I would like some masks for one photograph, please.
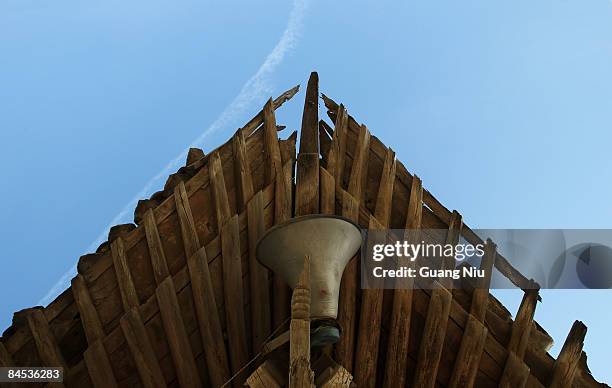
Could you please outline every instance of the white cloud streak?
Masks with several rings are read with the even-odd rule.
[[[92,242],[87,251],[92,252],[106,239],[110,228],[114,225],[124,222],[126,218],[133,210],[139,200],[149,196],[154,188],[160,186],[161,181],[178,168],[184,162],[189,147],[201,147],[205,139],[212,133],[229,126],[238,118],[243,116],[255,103],[260,102],[272,93],[269,78],[290,51],[294,49],[301,35],[303,20],[310,0],[294,0],[287,25],[278,42],[267,56],[257,71],[243,86],[238,94],[209,127],[205,130],[187,147],[146,183],[143,188],[139,191],[111,221],[102,233]],[[42,305],[47,305],[65,289],[70,285],[70,280],[76,273],[76,264],[74,264],[55,284],[37,304]]]

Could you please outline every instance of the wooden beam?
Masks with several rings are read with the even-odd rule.
[[[227,326],[227,333],[230,350],[231,370],[233,374],[237,373],[249,360],[249,349],[247,339],[244,311],[243,288],[240,240],[240,233],[238,221],[238,216],[234,216],[221,229],[222,258],[223,276],[224,297]]]
[[[129,311],[130,309],[139,305],[139,301],[127,261],[123,238],[119,237],[111,243],[111,250],[115,272],[123,306],[125,311]]]
[[[513,352],[509,352],[501,378],[498,384],[498,387],[503,388],[522,388],[526,386],[530,373],[530,369],[521,358],[520,358]]]
[[[455,209],[452,213],[448,228],[446,239],[446,244],[451,244],[449,245],[455,246],[458,244],[461,234],[463,222],[462,221],[462,217]],[[442,269],[446,270],[451,269],[449,270],[455,269],[456,261],[454,257],[446,257],[442,259]],[[449,289],[453,288],[453,279],[450,277],[445,277],[439,280],[439,281],[445,288]]]
[[[320,198],[321,214],[335,214],[335,183],[334,176],[329,173],[324,167],[320,167]]]
[[[89,291],[84,278],[81,274],[77,274],[71,281],[71,288],[79,313],[87,341],[90,346],[97,341],[102,339],[105,337],[103,328],[99,318],[98,313],[92,302]]]
[[[414,278],[408,278],[396,285],[394,292],[390,326],[390,330],[386,360],[386,364],[384,387],[406,387],[406,379],[409,348],[410,329],[412,313],[412,305]],[[421,180],[416,175],[412,182],[406,220],[406,232],[404,238],[410,241],[419,241],[423,206],[422,199],[423,192]],[[401,256],[399,266],[413,266],[413,262]]]
[[[304,260],[303,268],[293,292],[291,304],[290,338],[289,371],[289,388],[303,388],[314,387],[314,374],[310,366],[310,304],[311,300],[310,291],[310,259],[306,256]]]
[[[258,352],[261,348],[271,332],[271,305],[269,285],[269,275],[268,270],[257,261],[256,254],[256,246],[259,239],[265,231],[264,216],[263,193],[259,190],[247,204],[248,239],[249,247],[249,262],[251,303],[252,348],[254,353]]]
[[[355,381],[359,387],[375,387],[376,379],[381,326],[383,297],[383,285],[362,290],[361,313],[360,315],[356,357],[356,364],[360,366],[355,370]],[[388,148],[383,168],[375,208],[374,218],[370,220],[369,230],[387,229],[389,223],[395,177],[395,153]]]
[[[265,184],[272,183],[281,170],[282,161],[276,128],[276,122],[274,112],[272,105],[272,100],[268,100],[263,109],[264,117],[264,145],[265,167],[264,169],[265,173]]]
[[[266,360],[263,364],[256,369],[247,379],[246,384],[249,388],[281,388],[285,385],[279,381],[280,379],[278,375],[279,373],[276,369],[272,364],[271,360]]]
[[[575,321],[566,339],[557,359],[554,364],[551,382],[549,387],[554,388],[568,387],[573,386],[575,378],[577,374],[579,362],[582,354],[583,345],[587,330],[587,327],[580,321]]]
[[[167,387],[156,356],[137,308],[134,308],[124,314],[120,320],[120,325],[125,339],[127,343],[139,374],[142,385],[146,388],[160,388]]]
[[[59,367],[65,367],[66,364],[55,338],[49,327],[48,323],[41,309],[35,308],[29,310],[26,315],[28,324],[38,352],[42,366]]]
[[[221,230],[225,223],[230,219],[231,215],[229,200],[226,188],[224,176],[221,161],[218,153],[213,153],[209,162],[209,175],[213,197],[215,205],[218,230]]]
[[[211,276],[208,264],[208,258],[206,254],[206,248],[202,247],[193,255],[187,259],[187,263],[191,284],[194,305],[205,355],[208,372],[212,385],[216,387],[222,386],[230,377],[230,370],[220,319],[218,313]]]
[[[531,289],[525,291],[523,298],[515,319],[512,329],[511,337],[508,346],[508,351],[515,353],[519,360],[523,360],[529,341],[530,333],[532,328],[535,311],[539,293],[539,289]]]
[[[306,94],[301,128],[299,152],[297,162],[297,175],[295,212],[297,216],[311,214],[319,213],[319,158],[320,154],[319,150],[318,111],[318,74],[314,71],[309,78]]]
[[[469,315],[454,365],[449,384],[449,388],[469,388],[473,387],[479,367],[480,361],[486,342],[488,331],[482,322],[472,315]]]
[[[366,126],[362,125],[360,129],[353,161],[349,183],[348,192],[360,202],[363,200],[368,166],[369,152],[370,134]]]
[[[492,273],[497,254],[496,246],[489,238],[485,244],[485,253],[481,261],[480,267],[485,273],[485,277],[478,280],[480,280],[473,292],[470,313],[472,315],[481,322],[484,322],[484,320],[488,306],[489,296],[489,291]]]
[[[343,178],[345,161],[348,123],[348,115],[343,105],[339,105],[337,113],[337,118],[332,137],[332,142],[327,160],[327,169],[332,176],[334,177],[336,185],[341,186],[343,185]]]
[[[417,360],[413,385],[414,387],[432,388],[435,386],[439,364],[441,358],[446,331],[452,302],[452,294],[441,285],[437,283],[435,288],[431,291],[431,296]]]
[[[342,334],[336,346],[336,360],[345,368],[350,372],[353,371],[353,363],[355,351],[356,314],[357,294],[359,290],[358,284],[359,282],[358,275],[359,253],[347,263],[342,276],[339,295],[338,314],[338,322],[342,330]],[[359,218],[359,202],[351,195],[345,191],[342,191],[342,215],[345,217],[357,222]]]
[[[237,202],[237,210],[239,214],[246,209],[246,206],[254,194],[254,190],[251,171],[247,153],[243,131],[237,131],[232,140],[233,151],[235,162],[234,160],[235,173],[234,171]]]
[[[151,263],[155,281],[157,285],[167,277],[169,276],[169,271],[165,255],[157,227],[154,211],[153,209],[149,209],[144,216],[144,226],[146,238],[150,256]]]
[[[83,355],[89,375],[94,387],[99,388],[117,388],[117,383],[106,350],[102,341],[98,340],[90,344],[88,348]]]
[[[321,388],[349,388],[353,380],[353,376],[344,368],[340,365],[336,365],[336,366],[328,368],[324,373],[330,375],[321,386]]]
[[[189,338],[186,332],[174,285],[171,277],[167,277],[156,289],[156,295],[164,329],[179,382],[181,387],[201,387],[202,385],[193,353],[189,342]]]

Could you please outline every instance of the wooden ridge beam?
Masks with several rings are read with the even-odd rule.
[[[144,226],[147,243],[149,251],[151,264],[155,281],[157,285],[167,277],[170,275],[165,255],[159,234],[155,217],[154,209],[149,209],[144,215]],[[181,182],[179,186],[183,185],[183,190],[185,185]]]
[[[296,216],[319,213],[319,159],[320,155],[318,121],[318,74],[314,71],[309,78],[305,99],[300,137],[299,153],[297,159],[297,171],[296,194],[295,212]]]
[[[421,342],[419,349],[413,384],[414,387],[432,388],[435,386],[438,370],[443,348],[452,301],[452,294],[440,284],[436,282],[435,287],[431,292],[431,296]]]
[[[95,388],[115,388],[118,386],[105,348],[102,341],[98,340],[91,344],[89,346],[83,354],[84,360],[92,382]]]
[[[156,355],[151,344],[139,312],[137,308],[133,308],[122,316],[120,320],[120,326],[131,354],[135,362],[142,384],[146,388],[160,388],[167,387]]]
[[[384,387],[402,387],[406,386],[410,331],[414,282],[413,278],[402,279],[400,284],[396,283],[396,287],[393,293],[393,303],[391,315],[389,340],[386,358],[386,365]],[[406,232],[404,238],[409,241],[418,241],[420,237],[423,205],[422,200],[423,193],[421,179],[415,176],[412,182],[405,226]],[[412,267],[414,263],[401,256],[399,266],[408,266]]]
[[[549,387],[553,388],[557,388],[573,386],[578,370],[579,362],[583,352],[582,351],[587,328],[581,321],[575,321],[567,337],[556,361],[555,360],[551,381]]]
[[[120,293],[124,311],[128,311],[132,308],[139,306],[139,301],[127,261],[127,260],[123,238],[119,237],[111,243],[111,249],[114,267],[115,272]]]
[[[256,254],[256,246],[259,239],[265,231],[264,214],[263,194],[260,190],[251,198],[247,204],[247,218],[248,226],[249,262],[251,302],[252,347],[254,354],[261,349],[272,330],[271,325],[270,292],[268,287],[269,281],[269,271],[257,261]]]
[[[376,373],[378,358],[380,339],[383,297],[383,285],[362,290],[361,312],[359,322],[359,328],[357,344],[356,363],[359,367],[355,372],[355,380],[359,387],[374,387],[376,383]],[[379,190],[376,201],[374,219],[378,221],[370,224],[370,229],[387,229],[389,224],[395,178],[395,154],[389,147],[385,160],[380,181]]]
[[[201,387],[202,385],[195,360],[185,328],[174,285],[171,277],[167,277],[155,290],[164,329],[179,382],[181,387]]]

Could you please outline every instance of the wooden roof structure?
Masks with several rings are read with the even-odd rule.
[[[310,380],[323,387],[509,387],[608,387],[591,377],[582,348],[587,328],[579,321],[574,323],[557,360],[547,353],[553,340],[533,319],[539,297],[537,289],[496,251],[495,243],[488,241],[481,267],[490,271],[493,267],[526,292],[515,319],[485,288],[451,289],[441,281],[435,289],[361,290],[358,281],[358,260],[352,259],[342,278],[338,320],[343,330],[340,342],[324,353],[325,367],[316,366],[319,360],[310,360],[307,349],[309,295],[307,266],[293,296],[289,287],[255,261],[255,246],[259,237],[271,226],[296,216],[319,213],[343,215],[365,228],[448,229],[446,241],[457,241],[461,236],[474,245],[483,241],[465,224],[457,211],[448,211],[396,157],[394,153],[346,111],[345,107],[319,92],[318,75],[313,72],[307,85],[298,153],[296,149],[297,131],[285,139],[278,139],[275,111],[298,92],[298,86],[267,102],[261,110],[225,144],[205,155],[201,150],[191,149],[185,166],[169,177],[163,190],[137,204],[134,223],[112,227],[107,241],[95,252],[81,257],[71,286],[46,307],[35,307],[18,312],[0,342],[0,366],[64,366],[66,387],[211,387],[230,386],[270,387],[287,385],[287,371],[305,373],[289,383],[293,387],[311,386]],[[263,356],[288,345],[291,361],[279,369]],[[329,121],[319,116],[319,102],[326,108]]]

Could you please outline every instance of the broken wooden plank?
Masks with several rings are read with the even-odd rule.
[[[157,227],[154,211],[150,209],[144,214],[144,226],[147,244],[148,246],[151,264],[156,284],[161,283],[165,278],[169,276],[169,271],[165,255]]]
[[[102,341],[98,340],[90,344],[88,348],[83,355],[91,381],[96,388],[117,388],[117,383],[107,353]]]
[[[357,344],[356,363],[359,367],[355,372],[355,381],[359,387],[375,387],[376,379],[381,327],[383,296],[383,285],[362,290],[362,296]],[[371,218],[369,229],[371,230],[388,228],[395,177],[395,153],[388,148],[383,168],[375,208],[374,218]]]
[[[256,246],[259,239],[265,231],[263,200],[263,193],[259,190],[247,204],[248,239],[249,247],[249,259],[251,302],[251,306],[258,306],[251,309],[252,343],[253,352],[257,352],[263,346],[264,342],[271,332],[271,314],[270,303],[269,278],[268,270],[257,261],[256,252]]]
[[[410,331],[412,312],[412,305],[414,278],[407,278],[396,284],[393,297],[393,304],[391,316],[389,340],[387,347],[386,365],[384,387],[402,387],[406,385],[407,364],[408,360]],[[406,230],[404,238],[412,242],[419,241],[423,209],[422,198],[423,193],[421,180],[416,175],[412,182],[405,226]],[[400,256],[398,266],[413,266],[413,262]]]
[[[433,388],[435,385],[445,337],[452,301],[452,294],[440,284],[436,283],[434,288],[431,292],[431,296],[421,342],[419,350],[413,383],[414,387]]]
[[[202,385],[195,360],[185,328],[177,297],[175,288],[171,277],[167,277],[155,290],[164,329],[179,382],[182,387],[201,387]]]
[[[235,160],[234,162],[235,172],[234,174],[236,182],[237,212],[239,213],[245,210],[247,204],[254,194],[254,190],[250,165],[247,155],[246,145],[245,143],[243,131],[237,131],[232,140],[233,152]]]
[[[336,346],[336,359],[350,374],[353,369],[353,363],[355,351],[356,312],[357,294],[359,290],[358,270],[359,252],[355,257],[351,258],[347,264],[341,280],[338,309],[338,322],[342,330],[342,334]],[[359,202],[351,195],[347,191],[342,191],[342,215],[347,218],[356,222],[359,220]]]
[[[240,241],[240,233],[238,221],[238,216],[233,216],[221,229],[222,258],[224,298],[227,324],[227,332],[230,351],[231,371],[235,374],[249,361],[249,349],[248,345],[244,312],[243,287]]]
[[[480,360],[485,346],[488,333],[486,326],[474,316],[469,315],[454,365],[450,380],[448,386],[451,388],[469,388],[473,387],[479,367]]]
[[[557,359],[554,364],[551,381],[549,387],[556,388],[568,387],[573,386],[575,378],[577,374],[580,359],[583,352],[582,351],[587,328],[582,321],[575,321],[566,339]]]
[[[264,114],[263,110],[256,115],[244,126],[240,130],[247,137],[251,136],[256,130],[260,127],[264,120]],[[299,85],[298,85],[286,91],[272,101],[272,105],[273,111],[277,109],[294,96],[299,90]]]
[[[156,355],[151,344],[139,312],[137,308],[133,308],[122,316],[120,323],[121,328],[131,354],[133,358],[143,386],[146,388],[160,388],[167,387]]]
[[[187,259],[187,263],[191,284],[194,306],[202,340],[202,345],[205,350],[205,355],[208,372],[212,385],[216,387],[222,386],[230,377],[230,371],[228,358],[223,337],[223,333],[217,308],[211,276],[208,265],[208,258],[206,254],[206,248],[202,247],[193,255]]]
[[[111,249],[113,262],[118,285],[124,310],[125,311],[129,311],[130,309],[139,305],[139,301],[127,261],[123,238],[120,237],[111,243]]]
[[[77,274],[71,281],[71,288],[79,313],[84,332],[87,339],[87,343],[90,345],[97,341],[102,339],[105,337],[103,328],[100,321],[97,311],[92,301],[84,278],[81,274]]]
[[[320,154],[319,150],[318,111],[318,74],[314,71],[309,78],[305,99],[300,137],[299,153],[297,159],[297,175],[295,212],[296,216],[319,213],[319,158]]]

